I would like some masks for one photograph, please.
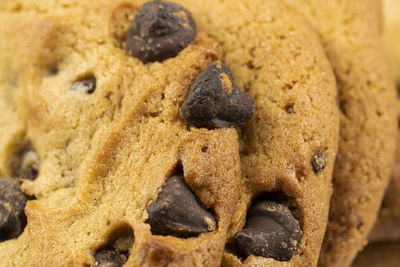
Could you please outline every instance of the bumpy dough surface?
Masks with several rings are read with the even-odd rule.
[[[400,200],[399,196],[400,192],[400,132],[398,132],[396,158],[392,173],[392,178],[387,190],[380,212],[379,217],[370,235],[370,240],[374,241],[383,240],[400,240]],[[400,1],[396,0],[383,0],[384,12],[383,11],[384,19],[384,39],[385,51],[389,60],[397,82],[397,88],[400,89],[400,15]],[[400,99],[398,94],[398,108],[400,108]]]
[[[123,41],[133,17],[144,1],[102,1],[46,0],[9,0],[0,2],[0,35],[8,37],[0,39],[0,92],[1,96],[0,175],[12,176],[11,163],[23,143],[31,142],[40,157],[40,174],[35,181],[24,181],[23,191],[37,198],[26,205],[28,224],[21,237],[0,244],[1,264],[5,266],[87,266],[95,263],[93,253],[118,236],[124,246],[133,245],[126,266],[219,266],[221,261],[228,266],[312,266],[316,264],[327,221],[329,200],[331,195],[331,176],[337,148],[339,117],[336,102],[336,91],[333,73],[317,37],[304,20],[279,1],[206,1],[183,0],[177,1],[190,10],[198,26],[198,35],[192,44],[180,52],[178,56],[159,63],[143,64],[137,59],[126,55]],[[255,99],[256,111],[251,121],[244,127],[212,130],[189,127],[180,116],[179,110],[193,81],[209,63],[219,58],[231,68],[238,86],[249,93]],[[298,252],[288,263],[251,255],[244,262],[225,246],[244,225],[247,208],[254,197],[264,191],[279,191],[300,222],[303,233]],[[148,224],[144,223],[147,218],[146,205],[157,197],[158,190],[181,163],[186,181],[204,205],[214,211],[218,219],[218,231],[187,239],[152,235]],[[97,89],[91,96],[68,90],[69,86],[78,79],[95,76],[97,80]],[[311,160],[319,151],[327,154],[327,168],[317,173],[313,172]]]
[[[334,169],[333,180],[333,192],[327,229],[319,261],[319,266],[349,266],[359,250],[365,245],[367,237],[376,219],[384,193],[389,181],[396,145],[396,118],[397,118],[395,89],[388,65],[385,60],[381,38],[381,27],[380,0],[328,0],[324,1],[312,0],[286,0],[301,11],[317,30],[322,40],[325,50],[334,70],[337,82],[341,109],[339,149]]]

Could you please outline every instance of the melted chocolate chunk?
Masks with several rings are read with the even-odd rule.
[[[299,223],[293,216],[287,207],[279,203],[272,201],[259,200],[252,205],[248,213],[246,225],[236,236],[236,240],[241,250],[247,255],[252,255],[266,257],[270,257],[280,261],[287,261],[291,259],[296,250],[302,234]]]
[[[190,123],[197,127],[216,128],[227,127],[237,125],[242,125],[248,121],[252,116],[254,112],[254,101],[247,93],[240,91],[233,81],[233,76],[229,68],[221,63],[217,62],[213,62],[199,75],[194,83],[191,87],[188,95],[182,106],[181,112],[184,119]]]
[[[157,200],[148,205],[147,210],[149,217],[147,221],[151,226],[151,232],[156,235],[171,235],[184,238],[197,236],[202,233],[216,230],[216,221],[214,215],[210,213],[203,208],[194,194],[185,182],[183,176],[171,176],[162,187],[162,190],[159,194]]]
[[[93,266],[100,267],[122,267],[123,265],[123,261],[119,255],[113,250],[101,250],[97,252],[96,253],[94,257],[97,263]]]
[[[325,168],[327,164],[326,160],[326,156],[325,152],[321,152],[317,154],[312,158],[312,165],[314,172],[318,172],[324,169],[326,169]]]
[[[175,3],[160,1],[157,0],[145,3],[135,17],[127,36],[126,43],[126,48],[129,54],[140,59],[143,63],[158,61],[162,61],[168,58],[175,57],[183,49],[191,43],[197,34],[196,25],[189,11],[183,7]]]
[[[26,203],[28,199],[20,189],[21,184],[17,179],[5,178],[0,178],[0,242],[15,238],[17,238],[23,231],[26,225],[27,219],[24,210]]]

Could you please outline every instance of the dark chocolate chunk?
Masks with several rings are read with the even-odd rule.
[[[286,261],[290,260],[297,249],[298,244],[301,238],[302,232],[299,223],[293,216],[287,207],[277,202],[259,200],[254,203],[248,212],[246,225],[236,236],[236,240],[241,250],[247,255],[252,255],[273,258],[280,261]]]
[[[325,168],[327,164],[326,160],[326,156],[325,152],[321,152],[317,154],[312,158],[312,165],[314,172],[317,172],[322,170],[325,169]]]
[[[76,91],[87,94],[91,94],[95,91],[96,87],[96,78],[88,78],[90,79],[85,79],[77,81],[72,84],[69,89],[73,91]]]
[[[27,219],[24,210],[26,203],[28,199],[20,189],[20,183],[17,179],[5,178],[0,178],[0,242],[15,238],[19,236],[23,231],[26,225]]]
[[[123,265],[123,261],[119,255],[113,250],[103,250],[97,251],[94,257],[97,263],[93,266],[100,267],[122,267]]]
[[[126,41],[126,48],[129,54],[140,59],[143,63],[158,61],[162,61],[168,58],[175,57],[183,49],[191,43],[197,34],[196,25],[189,11],[183,7],[175,3],[167,2],[156,0],[144,4],[135,17],[127,36]]]
[[[147,221],[150,224],[152,233],[158,235],[172,235],[178,237],[192,237],[197,236],[202,233],[216,230],[216,221],[214,216],[203,208],[191,190],[185,182],[183,176],[171,176],[162,187],[162,190],[159,194],[157,200],[148,205],[147,210],[149,217]]]
[[[248,121],[252,116],[254,112],[254,101],[247,93],[243,92],[237,87],[233,81],[233,76],[229,68],[220,62],[213,62],[199,75],[194,83],[191,87],[188,95],[182,106],[181,112],[184,119],[197,127],[216,128],[233,126],[234,125],[242,125]]]

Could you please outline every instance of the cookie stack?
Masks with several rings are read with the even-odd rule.
[[[396,92],[381,42],[381,16],[379,0],[327,1],[305,0],[209,0],[205,1],[185,0],[107,0],[94,2],[89,0],[2,0],[0,4],[0,93],[0,177],[0,266],[314,266],[349,266],[365,244],[376,218],[390,177],[395,155],[397,123]]]

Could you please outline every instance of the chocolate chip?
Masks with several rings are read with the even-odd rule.
[[[150,224],[152,233],[158,235],[172,235],[178,237],[192,237],[197,236],[202,233],[216,230],[216,224],[215,217],[204,209],[199,202],[184,180],[183,176],[171,176],[162,187],[162,191],[159,194],[157,200],[148,205],[147,210],[149,217],[147,221]]]
[[[122,267],[123,263],[123,261],[119,255],[113,250],[101,250],[97,252],[96,253],[94,257],[97,263],[93,266],[100,267]]]
[[[96,78],[88,78],[90,79],[85,79],[77,81],[72,84],[69,89],[73,91],[77,91],[81,93],[90,94],[91,94],[95,91],[96,87]]]
[[[128,223],[117,222],[116,227],[113,227],[112,231],[108,232],[108,240],[99,247],[94,256],[97,263],[93,266],[112,267],[121,266],[126,263],[133,245],[134,241],[134,233],[132,228]],[[111,221],[107,221],[107,225],[111,225]]]
[[[294,105],[292,104],[290,104],[285,107],[286,112],[290,114],[294,114],[295,113],[294,110]]]
[[[326,156],[325,152],[321,152],[317,154],[312,158],[312,165],[314,172],[317,172],[322,170],[325,169],[325,168],[327,164],[326,160]]]
[[[126,48],[129,54],[140,59],[143,63],[158,61],[162,61],[168,58],[175,57],[178,53],[192,42],[196,35],[196,25],[189,11],[183,7],[175,3],[167,2],[156,0],[144,4],[135,17],[127,36],[126,41]]]
[[[206,153],[208,149],[208,145],[204,145],[201,147],[201,151],[204,153]]]
[[[15,238],[19,236],[23,231],[26,225],[27,221],[24,211],[25,206],[28,199],[20,190],[20,183],[17,179],[5,178],[0,178],[0,242]]]
[[[270,257],[282,261],[287,261],[291,259],[296,250],[302,234],[299,223],[293,216],[287,207],[277,202],[260,200],[253,203],[253,204],[248,213],[246,225],[236,236],[236,240],[241,250],[247,255],[252,255],[266,257]]]
[[[246,93],[241,91],[233,82],[233,76],[229,68],[220,62],[213,62],[199,75],[194,83],[191,87],[188,95],[182,106],[181,112],[184,119],[197,127],[216,128],[233,126],[234,125],[242,125],[248,121],[252,116],[254,112],[254,100]]]
[[[40,161],[39,157],[35,150],[29,150],[23,154],[22,160],[20,168],[17,173],[17,177],[18,177],[30,180],[35,180],[39,173]]]

